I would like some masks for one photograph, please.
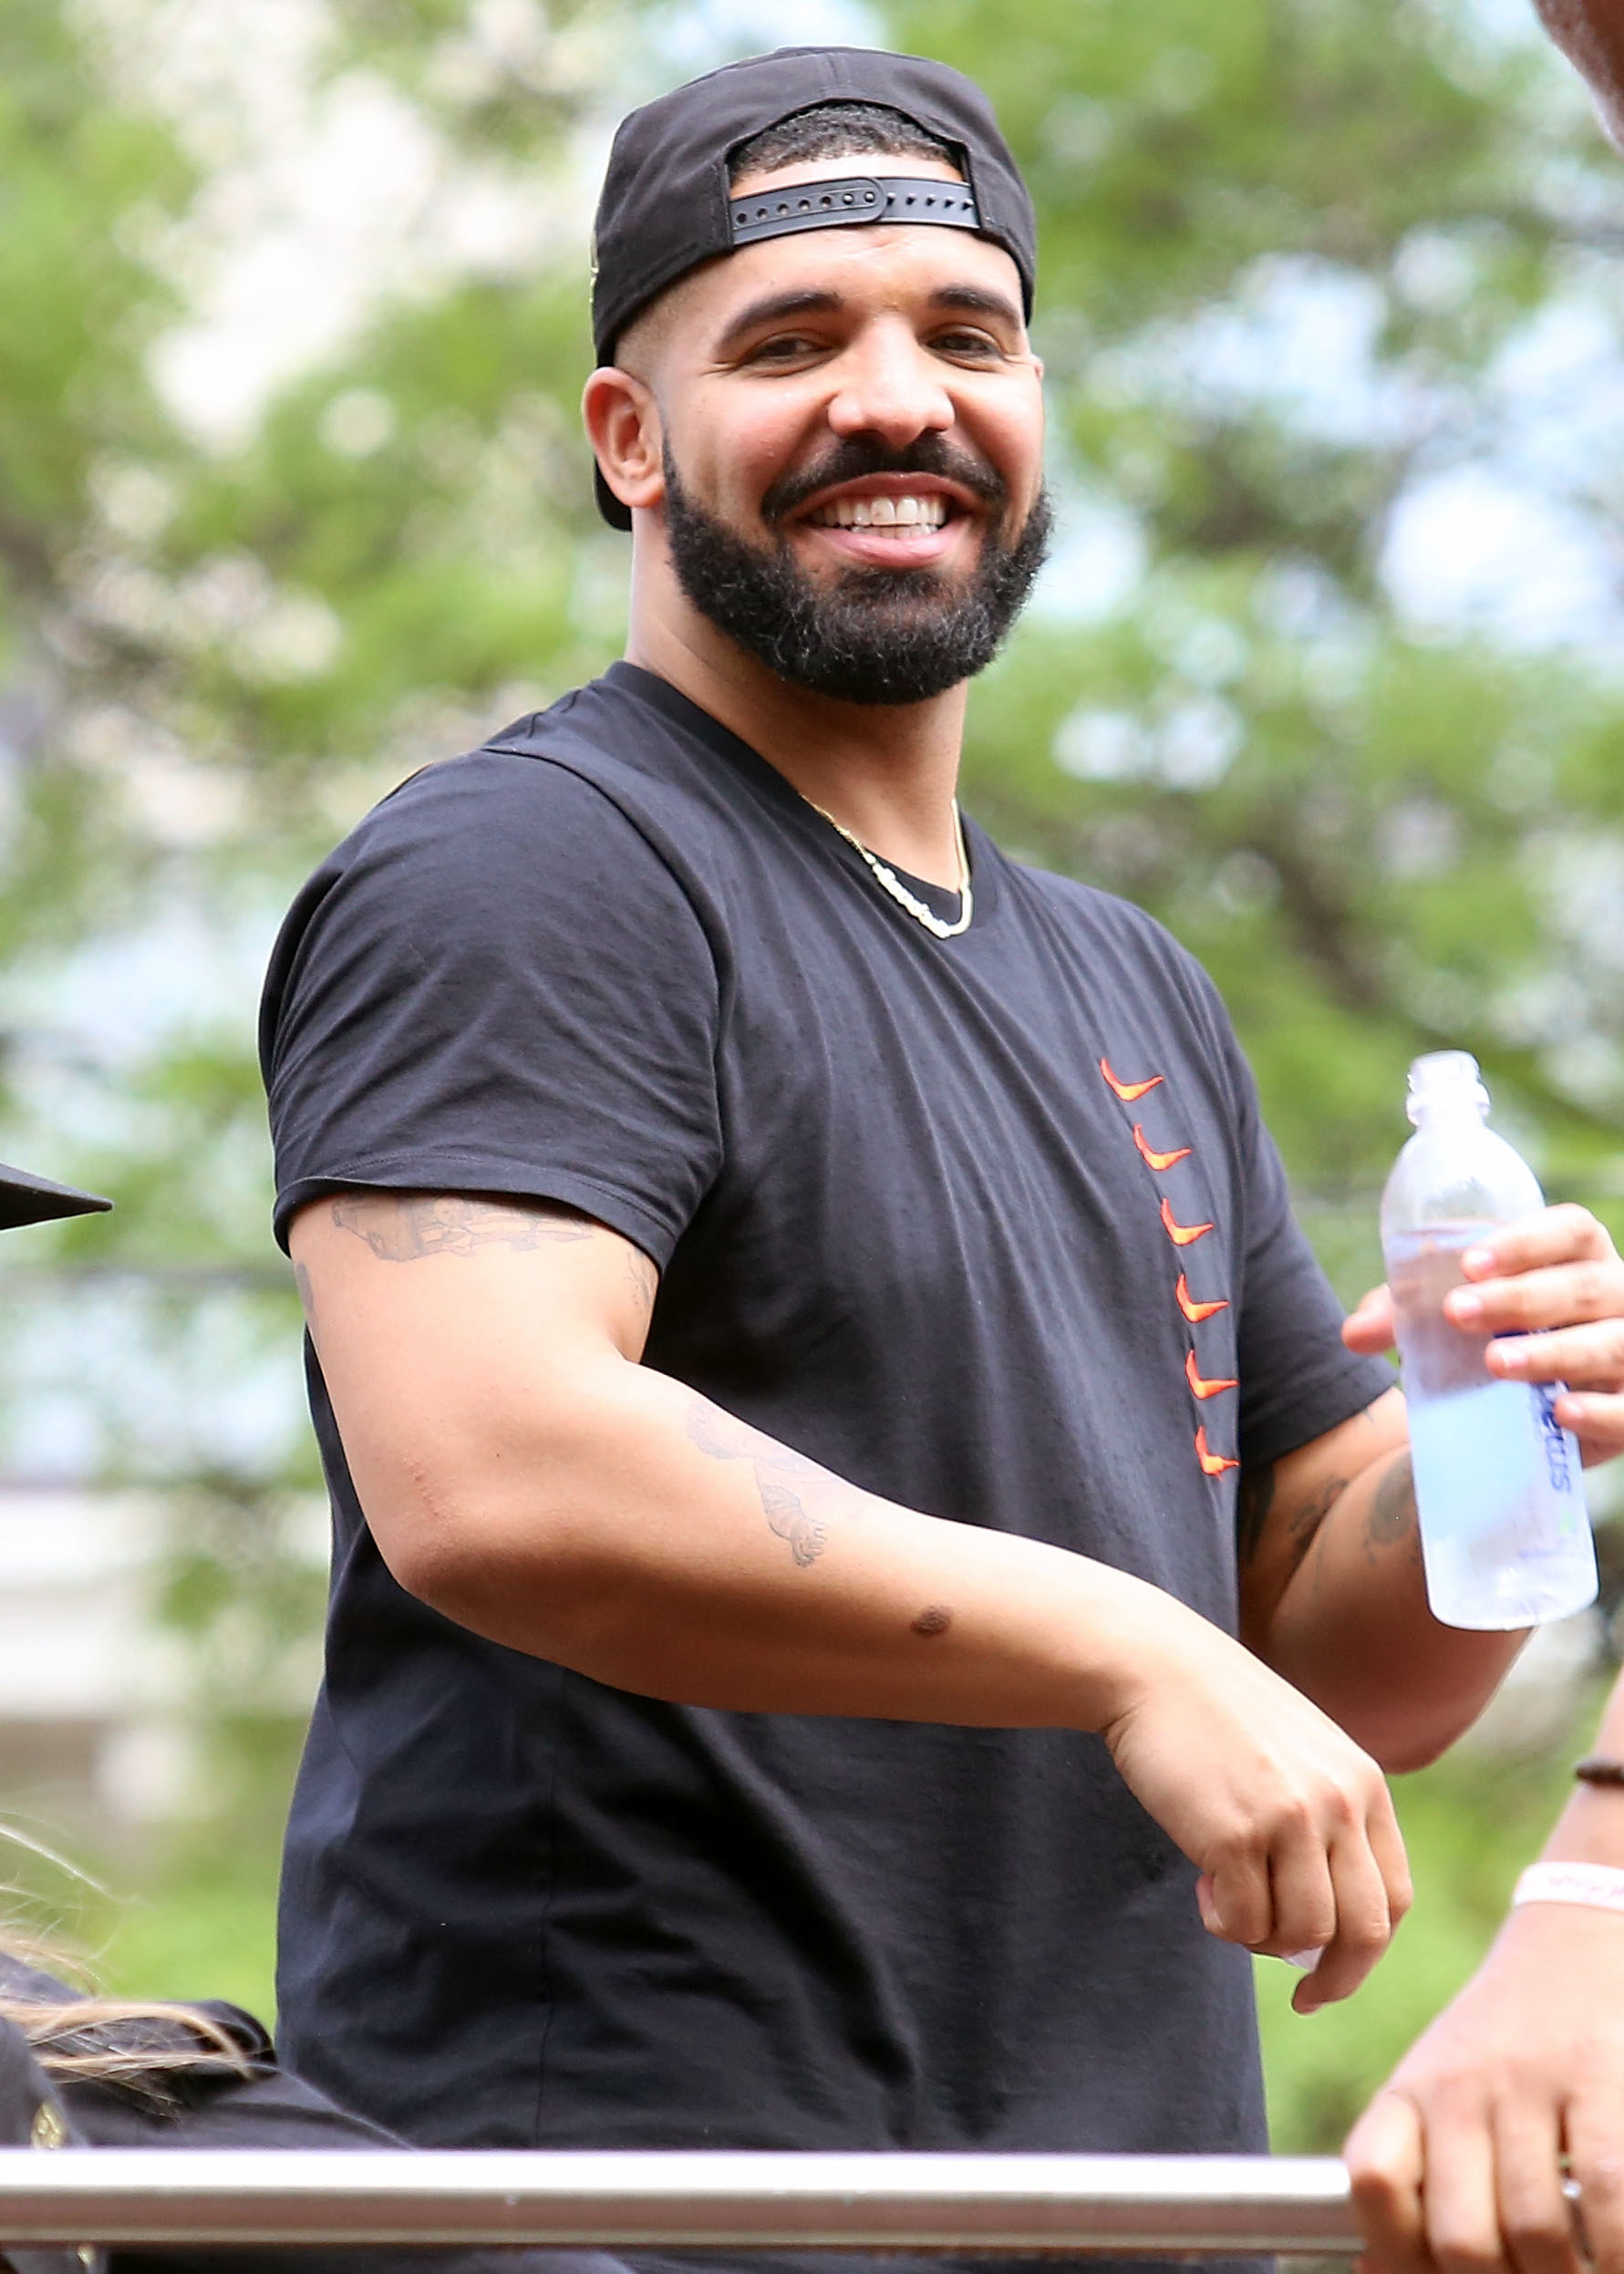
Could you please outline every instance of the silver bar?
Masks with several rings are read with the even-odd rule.
[[[843,2249],[1109,2252],[1115,2255],[1292,2253],[1350,2257],[1357,2251],[1345,2166],[1331,2157],[766,2153],[245,2150],[220,2149],[0,2150],[0,2238],[16,2245],[303,2244]]]

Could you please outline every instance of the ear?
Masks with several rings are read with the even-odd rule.
[[[595,369],[586,383],[583,398],[583,415],[587,434],[607,487],[623,504],[633,509],[657,506],[663,496],[663,430],[653,392],[644,381],[619,367],[610,366]]]

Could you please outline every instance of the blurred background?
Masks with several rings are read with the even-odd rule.
[[[297,1303],[268,1232],[269,1157],[253,1046],[258,979],[278,918],[309,866],[391,785],[595,672],[619,647],[626,547],[595,521],[574,404],[587,367],[586,231],[609,131],[622,109],[696,70],[791,38],[911,47],[962,66],[992,92],[1038,199],[1060,543],[1029,617],[974,694],[967,801],[1013,851],[1143,901],[1208,963],[1235,1011],[1312,1233],[1345,1297],[1377,1277],[1374,1199],[1402,1136],[1404,1066],[1422,1049],[1469,1047],[1548,1191],[1624,1224],[1624,170],[1520,0],[958,0],[636,5],[630,0],[5,0],[0,14],[0,1156],[114,1195],[116,1215],[8,1235],[0,1250],[0,1806],[10,1823],[94,1876],[22,1854],[15,1904],[77,1938],[109,1986],[150,1994],[227,1994],[268,2011],[275,1845],[317,1661],[326,1525],[303,1405]],[[1277,2145],[1329,2147],[1387,2066],[1472,1968],[1549,1817],[1612,1664],[1624,1555],[1604,1524],[1602,1608],[1544,1636],[1467,1746],[1398,1790],[1421,1896],[1391,1959],[1351,2005],[1298,2022],[1283,1968],[1259,1968]]]

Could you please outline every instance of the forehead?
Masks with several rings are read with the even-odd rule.
[[[831,293],[860,313],[888,306],[922,305],[957,286],[1006,298],[1019,322],[1022,305],[1021,278],[1014,262],[1003,249],[965,229],[935,224],[864,224],[804,231],[742,248],[708,264],[678,287],[671,310],[673,334],[695,345],[728,328],[754,302],[786,294]],[[741,177],[733,191],[739,196],[853,172],[877,171],[952,181],[963,179],[952,166],[923,158],[890,159],[864,156],[811,160]]]

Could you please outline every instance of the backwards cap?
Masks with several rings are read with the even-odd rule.
[[[816,228],[905,221],[967,228],[1008,251],[1019,273],[1026,315],[1030,316],[1035,282],[1036,222],[1030,198],[985,94],[961,72],[930,59],[865,48],[788,48],[735,63],[682,86],[630,114],[616,131],[595,221],[593,327],[598,362],[609,363],[622,331],[661,293],[702,263],[766,238]],[[962,185],[905,174],[853,172],[832,160],[830,175],[769,196],[732,197],[728,161],[743,142],[802,111],[844,101],[878,104],[902,113],[949,146],[964,179]],[[599,508],[615,527],[629,529],[631,517],[597,477]]]

